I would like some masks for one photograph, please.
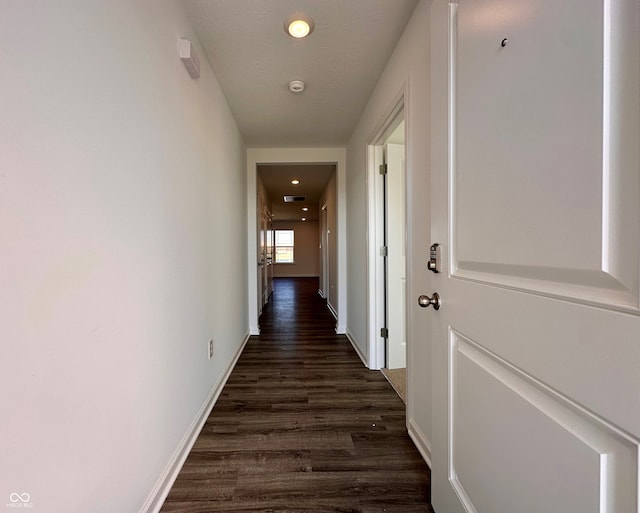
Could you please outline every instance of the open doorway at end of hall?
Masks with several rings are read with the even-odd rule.
[[[263,299],[269,291],[267,274],[267,293],[263,296],[263,277],[264,271],[260,263],[264,263],[260,240],[260,225],[257,199],[259,186],[258,177],[258,169],[264,166],[288,167],[291,172],[293,167],[302,167],[299,171],[309,171],[308,167],[330,165],[333,184],[331,197],[321,204],[328,204],[328,224],[335,227],[330,229],[329,240],[328,300],[337,315],[336,330],[338,334],[346,334],[346,193],[346,148],[248,148],[247,153],[247,279],[249,331],[251,335],[260,335],[259,316]],[[281,199],[283,195],[305,196],[305,202],[310,199],[302,189],[311,183],[305,178],[287,176],[288,180],[283,184],[287,191],[265,196]],[[274,231],[278,218],[273,200],[271,206],[271,218]],[[313,207],[295,202],[292,204],[299,207],[298,215],[302,216],[302,208],[308,206],[311,213]],[[276,248],[271,247],[272,264],[275,265],[274,253]],[[319,240],[315,240],[315,250],[319,254]],[[291,183],[294,178],[300,181],[296,184]],[[277,274],[273,268],[273,278]]]
[[[257,197],[256,224],[257,232],[255,236],[258,262],[257,283],[257,304],[258,326],[264,306],[270,301],[274,278],[313,278],[318,280],[318,294],[323,298],[334,317],[338,320],[337,279],[337,219],[336,214],[337,184],[336,163],[257,163],[255,174]]]

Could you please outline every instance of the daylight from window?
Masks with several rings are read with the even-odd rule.
[[[275,245],[276,263],[294,263],[294,230],[275,230]]]

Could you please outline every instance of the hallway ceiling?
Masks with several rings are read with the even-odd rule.
[[[335,171],[335,165],[319,164],[295,165],[258,165],[258,173],[263,183],[271,201],[271,211],[274,221],[300,221],[304,216],[308,221],[319,220],[319,202],[326,186]],[[283,195],[306,196],[305,202],[286,203],[283,200]],[[295,178],[301,182],[297,185],[291,184],[291,180]],[[302,207],[308,207],[309,211],[302,211]]]
[[[346,145],[385,65],[392,53],[416,5],[417,0],[182,0],[248,147],[329,147]],[[305,39],[298,40],[286,35],[283,25],[286,18],[297,12],[310,16],[315,20],[315,30]],[[302,94],[292,94],[287,85],[292,80],[304,80],[307,88]]]

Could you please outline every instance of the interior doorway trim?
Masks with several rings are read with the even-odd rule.
[[[336,166],[336,197],[337,239],[337,266],[336,273],[338,296],[336,333],[341,334],[346,334],[346,261],[346,148],[248,148],[247,154],[247,258],[249,331],[251,335],[259,335],[256,261],[257,249],[257,218],[256,214],[257,204],[257,168],[259,164],[331,164]]]
[[[384,244],[384,211],[382,206],[384,200],[383,181],[378,169],[383,162],[383,145],[404,115],[405,127],[405,162],[409,165],[407,154],[409,126],[408,111],[408,82],[405,82],[400,90],[368,139],[367,156],[367,235],[368,245],[367,276],[367,308],[368,368],[379,370],[385,366],[385,339],[380,336],[380,329],[385,326],[385,285],[384,262],[379,252]],[[407,368],[410,361],[407,357]]]

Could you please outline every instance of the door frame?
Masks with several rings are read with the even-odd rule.
[[[380,249],[384,244],[384,202],[383,179],[379,172],[379,167],[383,162],[383,145],[396,127],[404,118],[405,147],[405,198],[409,198],[406,189],[408,169],[409,123],[407,115],[409,109],[408,83],[406,81],[373,131],[367,143],[367,239],[368,243],[367,254],[367,313],[368,367],[375,370],[383,368],[385,364],[385,339],[380,336],[380,329],[386,325],[385,298],[385,263],[380,253]],[[407,337],[407,372],[409,367],[409,351],[410,341]],[[405,222],[409,223],[406,213],[410,211],[408,204],[405,204]],[[408,320],[405,315],[405,322],[408,326]],[[406,297],[405,304],[409,304]],[[405,255],[405,264],[408,268]]]
[[[337,261],[336,276],[338,295],[336,334],[346,334],[347,310],[346,273],[347,263],[346,244],[346,148],[247,148],[247,174],[246,178],[247,200],[247,231],[246,235],[247,245],[247,275],[249,335],[259,335],[258,296],[257,274],[255,269],[257,249],[257,167],[262,164],[327,164],[336,166],[336,175]]]

